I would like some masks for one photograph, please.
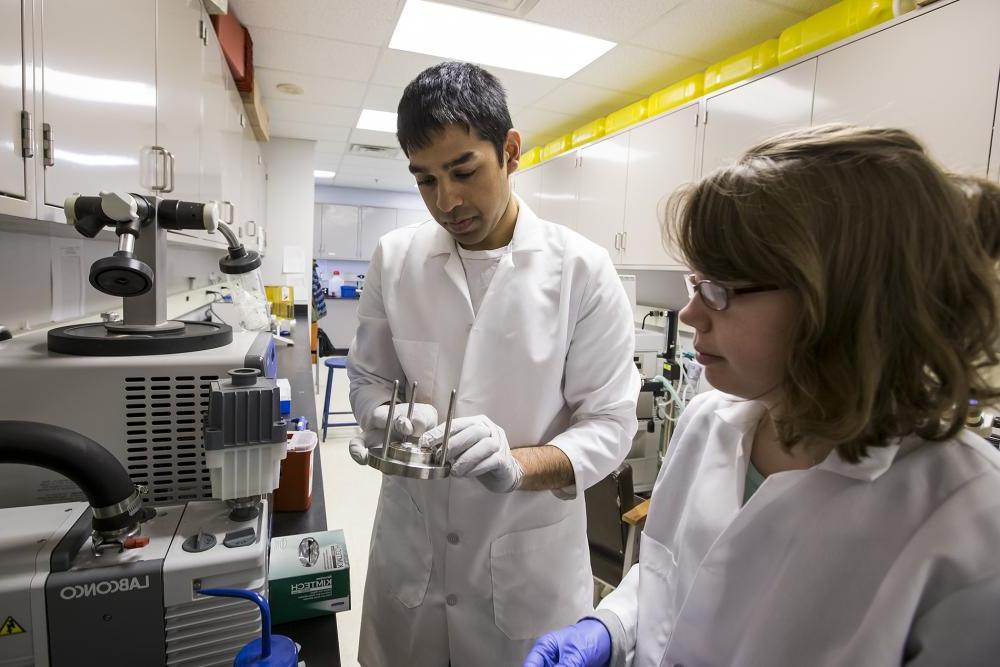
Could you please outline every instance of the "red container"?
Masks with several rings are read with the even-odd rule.
[[[310,431],[298,431],[289,434],[287,457],[281,462],[279,484],[273,495],[274,509],[280,512],[305,511],[309,509],[312,501],[313,455],[318,442],[317,433]]]

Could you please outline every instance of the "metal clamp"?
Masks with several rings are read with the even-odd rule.
[[[109,506],[92,508],[93,514],[96,519],[108,519],[123,515],[131,515],[138,511],[141,504],[141,489],[137,486],[131,495],[127,499]]]
[[[418,445],[417,441],[409,437],[397,442],[392,442],[391,436],[397,402],[397,395],[399,382],[395,380],[387,419],[385,436],[381,447],[369,449],[368,465],[386,474],[416,479],[439,479],[449,476],[451,467],[447,457],[448,445],[456,403],[456,391],[452,391],[442,444],[436,452],[432,447]],[[411,387],[408,415],[412,419],[415,396],[416,382]]]

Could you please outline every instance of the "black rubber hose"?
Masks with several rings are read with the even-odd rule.
[[[92,508],[99,508],[111,506],[129,499],[135,491],[135,487],[126,470],[116,458],[98,443],[72,430],[44,423],[8,420],[0,422],[0,463],[9,463],[33,465],[54,471],[70,479],[80,487]]]

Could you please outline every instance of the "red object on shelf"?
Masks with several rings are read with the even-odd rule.
[[[252,92],[254,84],[252,46],[252,40],[248,30],[231,14],[222,14],[211,17],[223,53],[238,90],[242,92]]]

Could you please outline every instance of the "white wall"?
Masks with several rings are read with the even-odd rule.
[[[296,303],[310,303],[313,244],[313,227],[315,192],[313,169],[315,142],[288,138],[273,138],[262,147],[268,168],[267,201],[267,254],[263,260],[262,273],[265,285],[289,285],[294,287]],[[302,272],[285,273],[284,259],[289,252],[302,258]]]
[[[102,294],[88,284],[89,270],[94,261],[111,255],[117,248],[115,240],[87,240],[62,224],[38,221],[22,221],[15,223],[5,223],[0,233],[0,285],[5,286],[0,295],[0,324],[8,327],[13,333],[50,325],[53,321],[53,304],[52,263],[60,254],[58,247],[67,244],[78,248],[80,273],[75,281],[67,276],[68,281],[83,287],[82,311],[78,314],[71,314],[60,321],[113,309],[121,310],[122,299]],[[167,252],[167,294],[189,290],[193,286],[187,277],[194,277],[193,287],[209,286],[209,271],[218,272],[218,260],[225,252],[221,249],[202,249],[169,244]],[[31,228],[32,234],[20,230]]]
[[[369,206],[427,211],[423,201],[414,188],[413,193],[394,191],[319,185],[315,187],[315,203]]]

